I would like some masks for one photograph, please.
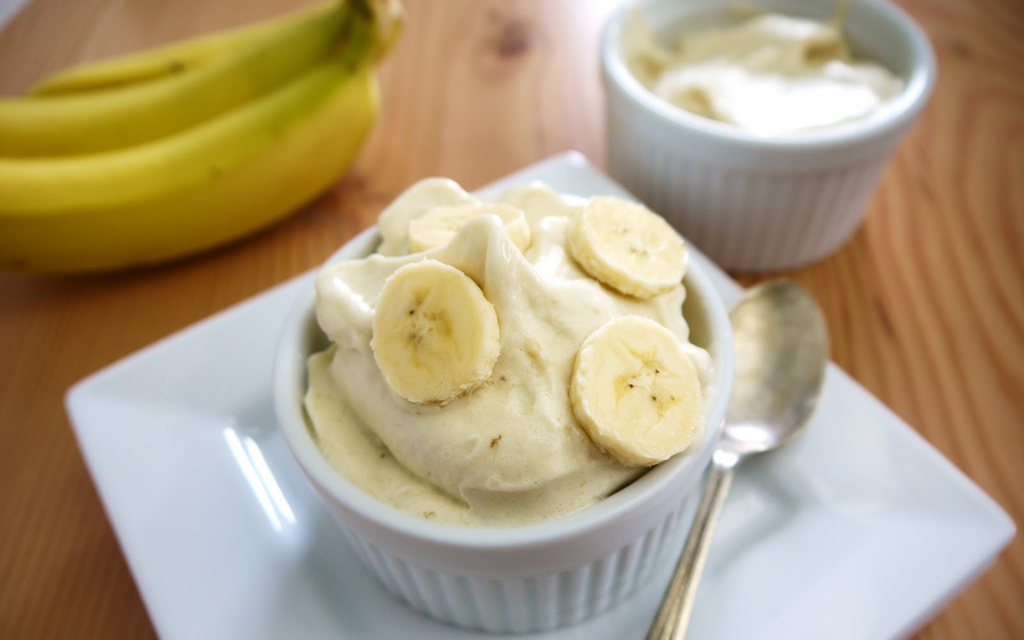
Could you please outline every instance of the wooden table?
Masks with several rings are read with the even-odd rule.
[[[285,223],[233,246],[188,261],[131,273],[86,277],[0,276],[0,638],[149,638],[155,635],[75,443],[62,405],[63,393],[78,379],[184,326],[315,266],[356,232],[372,223],[383,205],[418,177],[446,174],[472,189],[552,153],[577,148],[602,167],[605,163],[603,107],[596,54],[598,30],[614,2],[407,0],[409,21],[401,42],[381,70],[384,100],[382,118],[355,166],[331,192]],[[1019,0],[901,0],[901,4],[920,21],[934,42],[940,65],[938,86],[931,104],[890,165],[864,225],[842,250],[817,265],[787,274],[812,290],[826,312],[833,337],[833,358],[990,493],[1019,522],[1024,521],[1024,104],[1024,7]],[[0,94],[20,93],[45,72],[67,65],[279,13],[299,0],[34,0],[0,35]],[[988,640],[1024,638],[1024,544],[1019,536],[991,570],[919,632],[920,639],[975,638]]]

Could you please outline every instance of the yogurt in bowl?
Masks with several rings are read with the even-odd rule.
[[[706,466],[723,418],[733,373],[727,311],[699,269],[685,263],[685,247],[662,233],[660,218],[638,205],[616,200],[569,201],[536,184],[513,189],[497,203],[479,203],[446,180],[415,186],[381,216],[378,228],[356,238],[331,259],[318,278],[319,303],[311,292],[300,301],[280,341],[275,382],[275,404],[286,442],[363,560],[391,592],[433,617],[465,627],[507,632],[535,631],[580,621],[624,599],[649,573],[657,556],[683,533],[683,511]],[[579,228],[585,209],[610,206],[655,223],[653,239],[634,247],[654,252],[663,243],[679,273],[665,280],[663,270],[627,274],[601,271],[601,248],[590,247]],[[459,287],[478,291],[498,318],[499,356],[489,361],[487,320],[453,333],[468,338],[466,367],[447,367],[408,383],[397,378],[418,366],[412,359],[429,340],[430,316],[464,306]],[[488,213],[460,221],[438,246],[408,253],[421,239],[412,221],[462,206],[494,207],[499,203],[524,214],[531,235],[525,253],[514,241],[517,216]],[[397,361],[379,342],[379,314],[410,333]],[[655,416],[639,434],[613,415],[619,405],[630,415]],[[446,302],[419,295],[422,281],[451,288]],[[396,281],[407,295],[394,307],[388,292]],[[622,344],[632,345],[639,358],[617,353]],[[623,404],[603,402],[621,391]],[[639,287],[640,293],[624,293],[615,287]]]

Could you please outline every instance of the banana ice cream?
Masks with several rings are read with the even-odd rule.
[[[732,25],[682,33],[674,50],[661,45],[638,13],[627,25],[624,44],[628,66],[641,83],[664,100],[692,113],[730,124],[752,133],[769,136],[816,130],[867,117],[902,90],[903,81],[878,63],[853,58],[838,21],[824,22],[773,13],[762,13]]]
[[[689,329],[682,313],[687,255],[683,241],[664,220],[637,204],[601,196],[575,206],[537,182],[513,188],[496,201],[479,201],[450,180],[434,178],[415,184],[382,213],[378,226],[382,241],[376,254],[327,266],[317,277],[317,318],[332,345],[308,359],[309,385],[304,403],[320,450],[339,473],[378,499],[420,517],[448,524],[499,526],[522,525],[562,516],[594,504],[640,476],[647,468],[700,443],[705,429],[704,406],[711,374],[709,354],[689,341]]]

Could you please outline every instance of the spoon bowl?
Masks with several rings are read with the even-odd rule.
[[[736,374],[720,447],[746,454],[767,451],[789,442],[805,427],[818,401],[828,357],[828,338],[824,320],[813,299],[804,289],[789,281],[770,281],[748,291],[729,311],[733,332]]]
[[[828,337],[824,318],[812,297],[800,286],[788,281],[772,281],[749,289],[730,311],[735,357],[735,379],[720,442],[712,457],[702,498],[686,544],[668,589],[647,636],[648,640],[682,640],[691,615],[694,598],[706,558],[712,533],[736,468],[745,457],[775,449],[789,442],[804,428],[818,403],[828,360]]]

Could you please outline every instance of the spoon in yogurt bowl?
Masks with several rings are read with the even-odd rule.
[[[730,309],[730,319],[732,324],[736,375],[721,439],[712,457],[703,494],[685,546],[668,588],[646,638],[650,640],[682,640],[685,635],[713,532],[736,468],[746,457],[775,449],[791,441],[806,425],[818,402],[828,359],[828,334],[821,311],[807,291],[793,282],[776,280],[750,288]]]

